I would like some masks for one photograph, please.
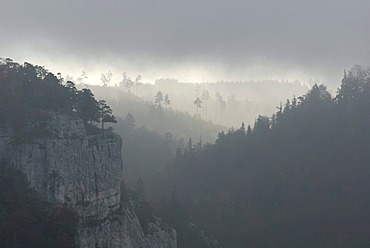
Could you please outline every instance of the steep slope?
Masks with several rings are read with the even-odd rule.
[[[9,125],[0,126],[0,157],[12,166],[24,172],[31,185],[46,200],[53,203],[64,203],[75,208],[80,218],[80,224],[78,230],[78,240],[80,247],[176,247],[176,233],[173,229],[167,228],[163,229],[164,225],[157,219],[148,224],[148,231],[144,232],[140,222],[132,207],[130,202],[123,202],[121,185],[123,166],[121,155],[122,142],[120,137],[112,132],[103,132],[99,134],[91,135],[87,134],[82,120],[65,115],[55,114],[48,114],[44,120],[26,124],[22,131],[16,130]]]
[[[247,247],[370,247],[368,235],[370,228],[370,201],[366,196],[370,194],[370,152],[370,68],[357,66],[344,75],[338,94],[333,98],[324,85],[314,85],[307,94],[288,102],[271,117],[261,116],[257,119],[253,128],[243,126],[239,129],[220,134],[215,144],[199,147],[188,147],[182,153],[178,152],[175,161],[165,169],[161,180],[163,189],[176,189],[177,202],[194,223],[205,231],[207,235],[216,238],[224,248]],[[169,216],[177,213],[166,208]]]

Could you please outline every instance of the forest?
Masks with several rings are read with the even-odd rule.
[[[179,247],[213,247],[210,243],[199,241],[189,244],[189,223],[193,223],[212,240],[217,240],[222,247],[367,247],[369,244],[367,239],[369,202],[363,196],[369,193],[370,188],[367,182],[370,171],[367,167],[369,159],[370,138],[367,128],[370,123],[369,103],[370,91],[370,68],[362,66],[356,66],[344,73],[338,92],[333,96],[323,84],[315,84],[304,94],[289,99],[277,106],[277,111],[269,116],[259,115],[252,126],[241,123],[239,128],[220,132],[215,142],[207,142],[191,139],[178,143],[175,136],[161,135],[144,127],[125,124],[131,128],[117,129],[128,142],[123,149],[127,167],[126,182],[133,187],[141,186],[155,213],[176,227],[179,237]],[[135,123],[135,119],[128,115],[122,122]]]
[[[315,0],[305,1],[283,0],[232,0],[140,1],[136,0],[106,1],[97,0],[79,1],[68,0],[26,1],[0,0],[0,248],[314,248],[370,248],[370,119],[370,0]]]
[[[109,72],[101,74],[100,81],[91,80],[86,72],[82,71],[75,81],[78,88],[89,86],[93,90],[95,94],[109,101],[118,102],[123,100],[127,106],[119,106],[116,110],[128,112],[138,110],[129,106],[139,104],[139,102],[146,102],[156,106],[161,106],[165,111],[178,110],[196,118],[211,122],[216,125],[225,126],[239,126],[242,121],[248,124],[253,124],[254,120],[259,115],[269,115],[275,112],[277,106],[280,102],[292,97],[302,95],[315,83],[312,79],[306,82],[283,80],[235,81],[195,82],[181,82],[176,79],[166,78],[158,79],[153,82],[145,82],[141,75],[136,76],[135,81],[125,72],[120,75]],[[67,80],[73,80],[73,76],[66,75]],[[173,129],[174,125],[169,125],[165,128]],[[149,121],[145,125],[151,125]],[[204,134],[207,130],[202,130]]]
[[[370,202],[366,197],[370,192],[369,176],[370,146],[370,67],[356,66],[344,73],[342,81],[335,95],[331,94],[323,84],[313,84],[305,94],[287,99],[271,116],[259,115],[252,126],[241,121],[239,128],[227,128],[169,107],[153,95],[153,102],[149,102],[134,94],[106,86],[89,86],[82,88],[59,74],[55,75],[44,68],[27,63],[21,65],[9,59],[2,59],[0,65],[0,116],[1,126],[11,122],[16,128],[22,128],[27,122],[40,120],[52,111],[82,119],[89,132],[96,133],[115,130],[123,138],[124,179],[127,193],[138,209],[140,222],[145,227],[155,214],[177,230],[178,248],[290,247],[370,247],[368,236],[370,228]],[[78,216],[66,206],[51,206],[43,203],[40,197],[30,189],[21,172],[11,169],[2,162],[0,168],[0,245],[6,247],[28,243],[34,247],[73,247]],[[211,136],[218,132],[214,142]]]
[[[86,126],[93,127],[93,124],[101,123],[101,128],[104,129],[104,123],[115,123],[116,119],[112,113],[111,109],[104,100],[96,100],[90,89],[86,88],[79,90],[75,87],[75,83],[71,81],[63,81],[60,74],[55,75],[43,67],[31,64],[26,62],[22,65],[8,58],[0,59],[0,82],[1,86],[0,93],[0,119],[1,123],[10,122],[19,128],[28,121],[36,120],[43,117],[47,113],[51,111],[75,116],[77,118],[81,118]]]
[[[199,146],[189,143],[187,148],[177,151],[175,158],[162,172],[158,181],[162,186],[158,191],[167,195],[166,202],[176,201],[178,207],[208,235],[218,240],[223,247],[364,247],[370,246],[368,237],[370,201],[366,197],[370,192],[369,178],[370,174],[370,134],[368,130],[370,123],[370,68],[357,66],[345,73],[337,95],[332,96],[323,85],[314,85],[305,95],[288,100],[271,117],[259,116],[252,127],[242,124],[240,128],[220,133],[215,143]],[[152,198],[153,204],[160,214],[166,205],[159,201],[157,195]],[[176,221],[176,214],[179,210],[175,208],[166,208],[168,212],[174,211],[172,219]]]

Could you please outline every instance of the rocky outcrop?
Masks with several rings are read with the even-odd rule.
[[[79,247],[123,247],[127,248],[146,247],[176,247],[176,232],[170,228],[162,228],[161,222],[157,219],[149,225],[151,232],[144,234],[139,221],[129,204],[124,204],[121,199],[121,185],[123,166],[121,155],[122,142],[120,137],[111,131],[93,135],[88,135],[81,120],[62,115],[51,114],[47,120],[29,123],[21,133],[17,133],[9,126],[0,127],[0,157],[8,163],[24,172],[33,188],[46,200],[53,203],[65,203],[75,208],[81,219],[78,234]]]

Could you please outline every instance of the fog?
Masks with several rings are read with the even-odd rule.
[[[140,74],[150,83],[159,78],[176,78],[181,81],[202,82],[206,81],[233,80],[287,79],[293,81],[297,79],[304,82],[314,78],[324,82],[334,89],[338,86],[342,72],[355,64],[368,64],[370,53],[369,45],[370,37],[368,26],[370,18],[367,12],[370,6],[369,2],[364,0],[348,1],[341,0],[313,1],[209,1],[188,1],[182,2],[161,0],[157,1],[53,1],[49,0],[25,1],[11,1],[1,0],[2,12],[0,19],[0,28],[2,35],[0,43],[0,53],[2,57],[10,57],[18,61],[27,61],[44,65],[52,70],[77,76],[82,70],[87,71],[97,82],[101,72],[110,70],[117,74],[124,71],[134,74]]]
[[[293,0],[267,1],[175,0],[27,0],[0,0],[0,247],[166,247],[170,248],[309,247],[369,247],[370,217],[370,166],[370,28],[370,0]]]

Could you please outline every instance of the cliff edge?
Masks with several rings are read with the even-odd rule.
[[[144,232],[137,216],[129,202],[123,202],[121,185],[123,169],[121,154],[122,140],[117,134],[108,131],[92,135],[87,134],[83,121],[66,115],[50,114],[43,120],[27,124],[21,131],[17,131],[9,125],[0,127],[0,158],[4,159],[8,164],[24,172],[31,186],[46,200],[52,203],[59,203],[66,204],[74,208],[79,215],[80,221],[77,240],[80,247],[138,248],[147,247],[176,248],[176,232],[157,219],[147,224],[147,232]]]

